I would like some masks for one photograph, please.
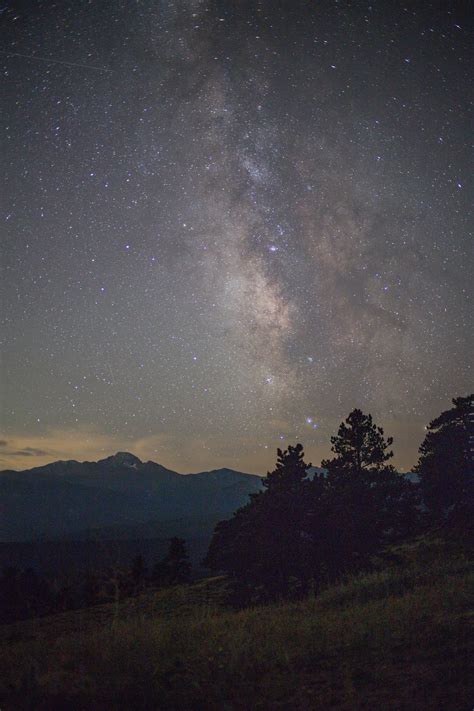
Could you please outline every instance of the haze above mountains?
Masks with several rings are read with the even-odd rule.
[[[0,494],[2,505],[0,540],[4,542],[20,541],[74,539],[92,537],[101,539],[151,537],[163,535],[172,527],[179,535],[183,530],[201,528],[205,521],[216,521],[230,516],[238,508],[246,503],[250,494],[260,490],[262,486],[261,477],[224,468],[212,471],[185,475],[170,470],[152,461],[144,462],[128,452],[119,453],[97,462],[58,461],[47,465],[19,472],[10,470],[0,471]]]

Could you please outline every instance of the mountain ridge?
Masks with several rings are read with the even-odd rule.
[[[58,461],[21,471],[7,470],[0,471],[0,494],[3,504],[0,529],[0,541],[9,542],[69,537],[76,532],[119,526],[138,526],[154,521],[158,523],[186,518],[198,519],[202,517],[226,518],[247,502],[250,494],[260,490],[262,486],[262,477],[225,468],[190,474],[180,474],[152,461],[144,462],[130,452],[118,452],[97,462]]]
[[[225,473],[229,472],[248,477],[261,477],[257,474],[251,474],[232,469],[227,467],[223,467],[199,472],[193,472],[183,473],[172,470],[152,460],[142,461],[135,455],[129,452],[123,451],[119,451],[115,454],[96,461],[92,460],[87,460],[81,461],[73,459],[65,460],[55,460],[44,465],[21,470],[9,469],[0,470],[0,476],[7,474],[23,474],[41,471],[50,471],[52,467],[54,470],[61,465],[79,466],[84,465],[102,466],[109,465],[115,467],[122,465],[132,468],[147,467],[153,466],[163,471],[170,472],[179,476],[187,477],[208,474]]]

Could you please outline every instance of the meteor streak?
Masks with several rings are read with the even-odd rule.
[[[19,57],[32,60],[37,60],[45,62],[50,63],[60,64],[66,66],[80,68],[91,69],[102,72],[109,73],[113,73],[110,69],[77,63],[54,59],[50,59],[42,57],[35,55],[30,55],[19,53],[14,53],[10,52],[0,51],[0,53],[6,56],[13,57]]]

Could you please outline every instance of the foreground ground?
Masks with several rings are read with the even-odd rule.
[[[5,711],[25,709],[83,711],[145,710],[150,711],[205,711],[345,709],[432,711],[470,711],[474,706],[474,566],[462,549],[435,539],[391,550],[390,562],[376,572],[354,578],[305,601],[258,607],[236,612],[225,607],[225,581],[216,578],[188,586],[146,595],[119,605],[108,605],[0,627],[3,648],[0,654],[0,708]]]

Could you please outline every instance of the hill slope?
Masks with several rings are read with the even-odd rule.
[[[328,589],[319,596],[299,602],[265,606],[236,612],[224,607],[225,580],[213,579],[127,601],[121,608],[112,605],[1,627],[6,644],[0,656],[0,704],[5,711],[24,709],[128,709],[199,709],[203,711],[293,709],[302,711],[370,709],[400,711],[461,711],[471,709],[474,696],[473,564],[458,550],[435,539],[391,551],[392,566]]]

